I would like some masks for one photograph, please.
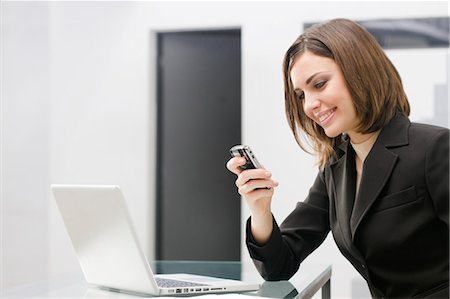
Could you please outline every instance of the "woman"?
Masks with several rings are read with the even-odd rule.
[[[299,145],[305,149],[301,141],[301,132],[307,136],[318,158],[320,167],[317,177],[307,196],[279,227],[271,212],[271,203],[274,189],[278,184],[265,169],[240,170],[239,166],[245,164],[244,158],[232,158],[227,164],[228,169],[238,175],[236,182],[239,192],[247,202],[252,215],[247,223],[247,247],[262,276],[268,280],[289,279],[298,269],[301,262],[323,242],[330,230],[341,252],[366,280],[373,297],[404,298],[420,297],[448,298],[449,266],[449,129],[410,122],[408,118],[410,108],[398,73],[374,38],[356,23],[345,19],[336,19],[309,28],[296,40],[286,53],[283,64],[286,113],[290,127]]]

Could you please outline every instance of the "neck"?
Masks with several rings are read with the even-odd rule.
[[[349,133],[350,140],[352,144],[361,144],[366,142],[378,135],[376,131],[375,133],[363,134],[356,133],[350,134]]]

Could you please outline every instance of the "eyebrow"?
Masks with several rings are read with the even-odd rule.
[[[317,72],[312,75],[305,81],[306,85],[310,85],[308,84],[317,76],[324,73],[327,73],[327,71],[320,71],[318,72]],[[294,88],[294,92],[300,92],[303,91],[299,88]]]
[[[320,74],[324,72],[318,72],[314,74],[309,77],[306,81],[306,85],[308,85],[314,78],[315,77]]]
[[[308,84],[318,75],[323,73],[325,72],[322,71],[315,73],[312,75],[305,81],[306,85],[310,85]],[[299,88],[294,88],[294,92],[296,92],[297,93],[303,91]]]

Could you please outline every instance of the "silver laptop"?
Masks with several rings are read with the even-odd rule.
[[[127,208],[123,194],[118,186],[51,185],[51,188],[61,215],[79,260],[86,281],[90,284],[122,292],[156,295],[177,295],[253,291],[259,289],[260,285],[256,283],[245,283],[241,281],[186,274],[176,274],[154,275],[144,254],[138,242]]]

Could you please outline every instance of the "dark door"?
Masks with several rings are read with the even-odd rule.
[[[157,223],[156,258],[163,260],[240,260],[240,201],[234,183],[235,177],[225,169],[225,165],[229,157],[228,149],[241,141],[241,55],[240,30],[216,30],[212,31],[158,33],[158,138],[157,161]]]

